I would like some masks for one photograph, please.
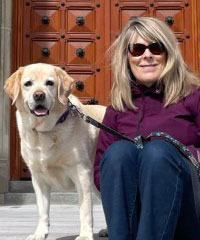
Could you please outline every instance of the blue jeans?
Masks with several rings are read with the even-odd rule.
[[[109,240],[200,240],[200,228],[196,217],[191,179],[188,161],[172,144],[162,140],[156,140],[146,143],[143,149],[139,150],[133,143],[123,140],[114,143],[108,148],[103,156],[100,166],[100,184],[102,200],[104,210],[108,229]]]

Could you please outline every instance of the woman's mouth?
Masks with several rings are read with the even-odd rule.
[[[157,66],[157,64],[147,64],[145,65],[140,65],[140,67],[146,68],[144,67],[148,68]]]
[[[143,71],[147,72],[151,72],[155,71],[158,65],[156,64],[150,64],[146,65],[140,65],[140,67],[141,67]]]

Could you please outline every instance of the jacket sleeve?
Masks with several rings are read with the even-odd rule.
[[[96,155],[94,165],[94,182],[98,190],[100,191],[100,162],[104,153],[109,146],[115,141],[117,140],[117,138],[111,134],[103,130],[100,130],[97,144]],[[116,122],[117,117],[117,113],[113,108],[109,106],[106,110],[106,112],[102,123],[116,130],[117,123]]]
[[[194,117],[194,121],[197,127],[197,133],[196,133],[199,140],[198,146],[194,145],[191,145],[187,146],[188,148],[196,159],[200,162],[200,159],[198,159],[198,154],[200,153],[200,88],[199,88],[192,94],[187,99],[185,104],[187,109],[192,113],[190,114]],[[199,153],[197,153],[198,151]]]

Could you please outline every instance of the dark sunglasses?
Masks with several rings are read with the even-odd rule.
[[[164,51],[165,53],[165,48],[162,43],[154,42],[156,43],[152,43],[146,46],[146,45],[139,43],[133,44],[129,44],[128,46],[128,50],[132,56],[137,57],[143,55],[146,49],[149,49],[152,54],[155,55],[161,55]]]

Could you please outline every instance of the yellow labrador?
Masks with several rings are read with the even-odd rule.
[[[74,80],[64,71],[58,67],[47,64],[37,63],[20,68],[6,80],[4,88],[6,92],[11,98],[17,109],[16,116],[21,142],[21,151],[23,158],[30,170],[32,177],[32,181],[36,195],[37,203],[39,214],[39,222],[36,230],[34,234],[27,237],[27,240],[43,240],[48,236],[49,218],[50,196],[51,187],[55,186],[60,189],[67,189],[71,180],[73,182],[78,192],[80,208],[80,221],[81,225],[80,232],[80,236],[75,240],[93,240],[92,219],[92,201],[91,197],[92,185],[92,162],[94,158],[98,130],[91,125],[85,122],[78,116],[71,114],[68,108],[68,99],[82,111],[97,120],[102,121],[105,111],[105,107],[92,105],[83,105],[76,97],[71,94],[74,84]]]

